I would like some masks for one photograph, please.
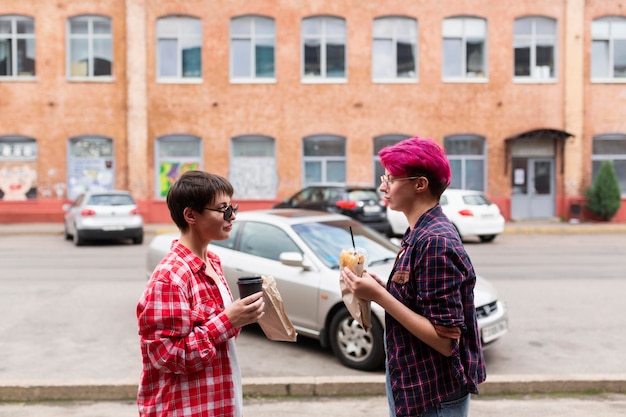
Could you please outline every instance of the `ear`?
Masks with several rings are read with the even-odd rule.
[[[196,221],[197,212],[196,212],[192,209],[190,207],[186,207],[183,212],[183,215],[188,224],[194,224]]]
[[[424,192],[428,189],[429,185],[429,181],[426,177],[422,176],[418,177],[415,181],[415,188],[416,192],[421,193],[419,192]]]

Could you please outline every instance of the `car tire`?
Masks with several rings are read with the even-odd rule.
[[[350,368],[365,371],[372,371],[381,369],[384,365],[385,356],[383,334],[383,330],[382,326],[375,317],[372,317],[372,327],[367,333],[352,317],[346,309],[341,308],[333,317],[330,323],[330,327],[329,340],[332,351],[342,364]]]
[[[133,237],[132,240],[133,244],[139,245],[143,243],[143,234],[141,234],[141,235]]]
[[[81,237],[79,232],[78,229],[76,229],[73,235],[73,242],[75,246],[82,246],[84,242],[84,239]]]
[[[496,235],[494,234],[492,235],[480,235],[479,238],[481,242],[486,242],[484,243],[491,242],[495,239]]]
[[[65,240],[72,240],[72,236],[69,232],[67,226],[68,225],[64,225],[64,236]]]

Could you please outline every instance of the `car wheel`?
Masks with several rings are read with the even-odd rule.
[[[372,327],[369,332],[365,332],[363,328],[351,316],[347,310],[342,308],[334,315],[330,324],[330,330],[329,339],[332,350],[342,364],[350,368],[366,371],[371,371],[381,369],[384,364],[384,359],[385,355],[383,342],[383,330],[381,325],[376,318],[372,317]]]
[[[481,242],[491,242],[495,239],[496,235],[480,235],[479,238]]]
[[[84,239],[81,237],[78,229],[75,229],[75,231],[73,235],[73,242],[75,246],[82,246],[84,242]]]
[[[66,224],[64,224],[64,236],[65,240],[70,240],[72,239],[72,235],[69,232]]]
[[[143,234],[140,235],[132,238],[133,244],[142,244],[143,240]]]

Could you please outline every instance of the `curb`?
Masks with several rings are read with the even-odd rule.
[[[380,375],[351,377],[284,377],[262,378],[243,378],[243,395],[251,397],[321,397],[385,395],[385,375]],[[626,393],[626,375],[564,375],[560,376],[528,375],[500,375],[490,376],[487,381],[480,385],[481,395],[512,395],[596,392]],[[28,385],[0,386],[0,402],[63,401],[124,401],[136,399],[137,384],[80,384],[78,385]]]

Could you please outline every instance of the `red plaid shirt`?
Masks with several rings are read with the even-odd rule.
[[[218,286],[205,272],[206,266],[203,261],[178,242],[173,241],[170,252],[156,267],[137,306],[137,314],[143,362],[143,366],[137,399],[140,415],[145,417],[168,416],[235,416],[235,403],[231,364],[228,354],[228,340],[238,334],[240,329],[234,328],[224,312],[224,304]],[[208,252],[207,257],[227,288],[219,258],[214,254]]]

